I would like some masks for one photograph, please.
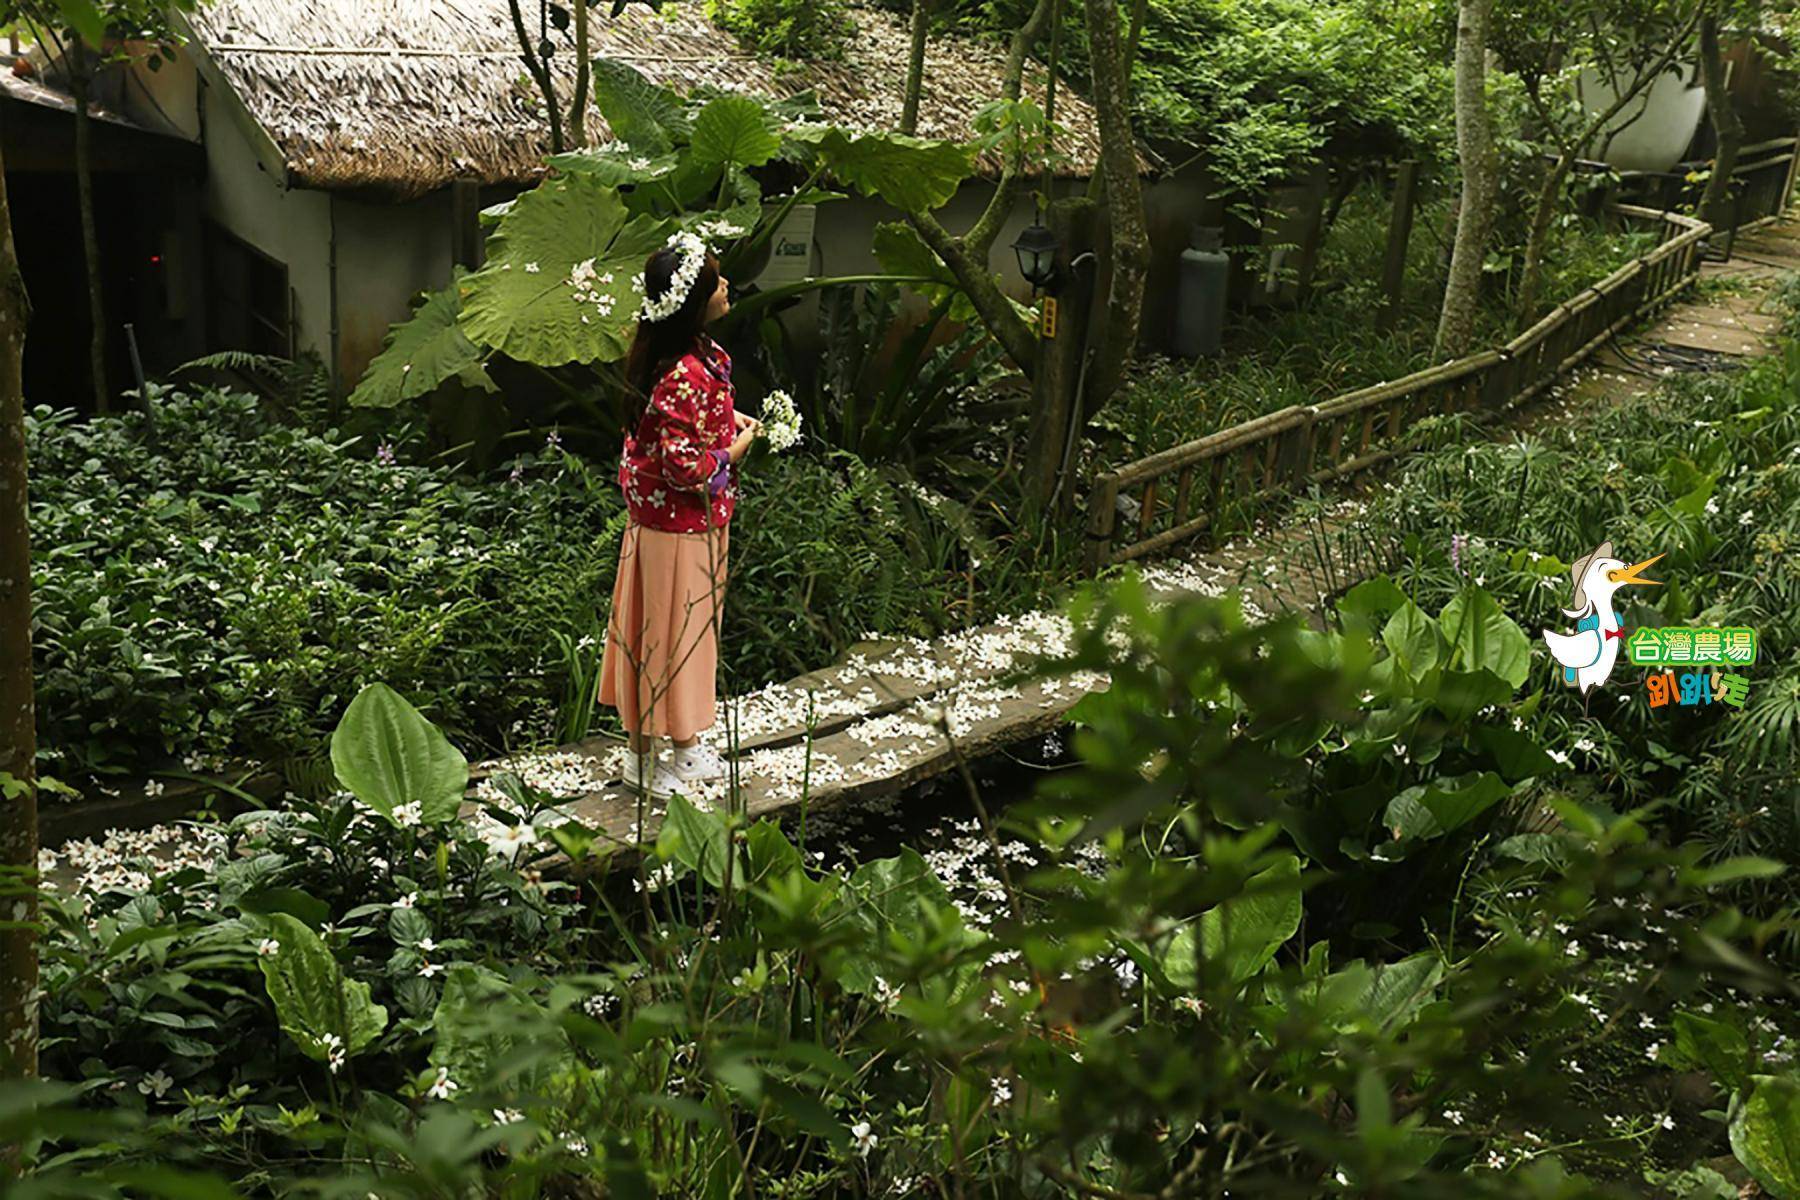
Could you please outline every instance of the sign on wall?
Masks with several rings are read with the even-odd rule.
[[[816,205],[796,205],[783,220],[771,240],[771,251],[768,263],[755,282],[765,288],[795,283],[812,275],[812,257],[816,212]]]

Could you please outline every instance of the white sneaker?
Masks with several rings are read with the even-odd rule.
[[[650,797],[666,798],[681,790],[682,780],[667,767],[657,762],[655,751],[640,755],[627,750],[622,783],[629,792],[646,791]]]
[[[669,769],[677,779],[687,782],[695,782],[720,779],[727,774],[725,761],[710,746],[697,741],[694,745],[674,748]]]

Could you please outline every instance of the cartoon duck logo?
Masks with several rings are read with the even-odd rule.
[[[1584,698],[1590,689],[1604,684],[1614,668],[1624,635],[1613,607],[1613,596],[1620,587],[1634,584],[1659,585],[1660,581],[1642,578],[1640,573],[1664,556],[1659,555],[1629,566],[1613,556],[1612,543],[1606,542],[1572,565],[1573,588],[1572,605],[1562,611],[1577,622],[1573,635],[1544,630],[1541,634],[1555,660],[1562,666],[1563,682],[1582,691]]]

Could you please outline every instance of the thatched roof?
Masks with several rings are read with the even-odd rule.
[[[414,195],[459,179],[490,183],[531,181],[542,173],[549,123],[539,115],[539,94],[522,65],[507,0],[213,0],[192,14],[197,57],[225,78],[285,163],[291,183],[322,188],[375,186]],[[635,4],[614,21],[603,4],[589,10],[592,53],[629,62],[652,79],[681,91],[700,83],[776,96],[815,90],[829,120],[855,128],[894,129],[899,121],[909,38],[900,15],[872,7],[852,8],[858,29],[842,62],[815,62],[785,69],[748,53],[707,20],[697,0],[655,13]],[[1005,54],[1000,45],[938,35],[930,45],[919,125],[920,135],[969,140],[976,111],[1000,94]],[[1064,174],[1091,173],[1098,153],[1092,108],[1064,87],[1056,100]],[[568,105],[575,60],[572,25],[568,31],[550,30],[562,104]],[[1042,71],[1027,72],[1027,95],[1042,96]],[[525,1],[531,36],[536,41],[537,4]],[[596,111],[589,119],[600,141],[609,136]],[[999,158],[988,155],[981,169],[997,175]]]

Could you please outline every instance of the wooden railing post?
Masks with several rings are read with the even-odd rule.
[[[1793,202],[1794,190],[1797,182],[1800,182],[1800,131],[1798,131],[1790,147],[1791,159],[1779,206],[1776,215],[1782,215]]]
[[[1086,557],[1088,574],[1095,575],[1108,563],[1111,555],[1111,545],[1117,518],[1116,508],[1119,490],[1117,473],[1108,472],[1096,478],[1090,493]]]

